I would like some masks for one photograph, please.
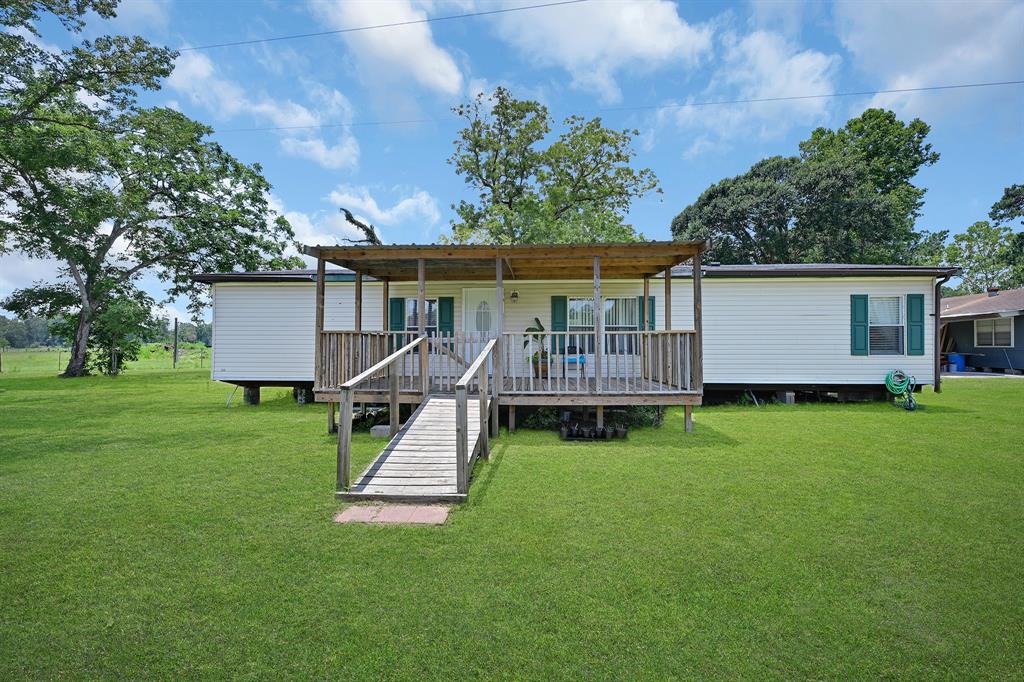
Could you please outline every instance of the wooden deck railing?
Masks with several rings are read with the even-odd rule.
[[[343,383],[379,361],[417,336],[416,332],[402,331],[323,331],[321,335],[320,353],[316,363],[314,390],[330,392],[338,390]],[[428,389],[450,393],[472,360],[480,353],[491,336],[485,333],[460,333],[443,332],[428,337],[426,356],[421,356],[419,352],[403,357],[399,369],[401,391],[412,391],[422,385],[418,380],[420,373],[425,371],[429,379]]]
[[[489,374],[488,365],[498,340],[491,338],[455,385],[456,409],[456,472],[457,492],[464,495],[468,490],[468,479],[477,455],[487,458],[489,454],[489,427],[491,402],[497,399],[499,388],[496,384],[489,384]],[[479,449],[469,442],[468,431],[468,393],[474,383],[479,399]]]
[[[606,331],[599,350],[594,332],[545,332],[540,334],[505,332],[502,337],[501,351],[505,393],[528,394],[595,393],[622,394],[651,394],[699,391],[701,387],[697,371],[695,332],[688,330],[662,331]],[[598,349],[601,357],[597,362]]]
[[[694,332],[689,330],[607,331],[603,333],[598,364],[596,338],[594,332],[504,332],[488,357],[486,371],[504,393],[522,395],[596,394],[643,395],[701,392],[702,384]],[[402,355],[395,366],[400,392],[453,392],[473,360],[479,357],[492,338],[483,333],[446,333],[428,337],[410,353]],[[337,392],[346,381],[378,363],[396,348],[400,348],[416,337],[410,332],[378,332],[324,331],[322,335],[315,375],[315,391]],[[366,383],[364,391],[385,392],[388,387],[380,381]],[[473,375],[470,390],[476,390],[478,379]]]
[[[390,435],[394,436],[399,431],[399,407],[400,375],[397,366],[417,348],[425,357],[427,337],[419,337],[414,339],[362,372],[341,384],[339,388],[340,416],[338,426],[339,432],[337,466],[337,480],[338,490],[348,490],[351,482],[351,440],[354,393],[361,384],[373,380],[385,380],[388,384],[390,424]],[[426,390],[421,386],[420,391]]]

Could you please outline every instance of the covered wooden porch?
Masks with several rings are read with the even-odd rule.
[[[398,436],[397,406],[401,403],[425,404],[429,395],[455,395],[456,421],[464,424],[469,399],[481,407],[476,444],[459,442],[458,450],[471,454],[452,453],[462,464],[472,460],[473,452],[486,454],[486,438],[497,433],[499,404],[508,406],[511,427],[517,405],[583,405],[596,407],[599,426],[605,405],[683,405],[687,431],[692,430],[692,408],[703,400],[700,257],[707,244],[698,241],[587,245],[484,246],[480,245],[308,246],[303,251],[317,259],[314,393],[317,401],[328,403],[331,420],[339,404],[339,491],[349,494],[350,480],[347,464],[353,402],[391,404],[391,436]],[[505,314],[506,283],[519,281],[546,282],[557,291],[558,281],[592,280],[593,296],[587,316],[590,326],[555,329],[507,329]],[[497,331],[487,335],[428,328],[426,310],[428,282],[493,282]],[[417,282],[415,323],[401,329],[363,330],[363,283],[371,277],[383,286],[383,320],[388,321],[391,284]],[[328,263],[348,268],[355,274],[353,330],[324,330],[325,271]],[[602,296],[602,283],[610,280],[643,281],[638,326],[628,329],[604,330],[606,300]],[[689,329],[672,328],[672,267],[687,262],[693,263],[693,326]],[[664,288],[663,329],[655,330],[649,322],[652,279],[661,275]],[[368,483],[363,489],[381,489]],[[400,486],[408,497],[409,485]],[[460,475],[457,488],[467,479]]]

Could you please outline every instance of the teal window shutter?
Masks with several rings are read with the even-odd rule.
[[[639,316],[639,326],[638,330],[655,330],[655,296],[648,296],[647,306],[643,306],[644,296],[638,296]]]
[[[393,331],[404,331],[405,327],[405,298],[390,298],[389,303],[389,317],[388,330]],[[389,337],[388,342],[388,351],[389,353],[404,345],[404,338],[400,337]]]
[[[567,324],[567,296],[551,296],[551,332],[563,332],[568,331]],[[560,337],[558,347],[558,352],[564,353],[564,337]]]
[[[907,355],[924,355],[924,333],[925,324],[924,299],[924,294],[908,294],[906,297],[907,319]]]
[[[438,333],[454,333],[454,297],[438,297]]]
[[[389,304],[389,330],[394,331],[404,331],[405,327],[405,298],[391,298]]]
[[[851,355],[858,356],[867,356],[869,352],[869,334],[868,295],[851,295]]]
[[[646,306],[644,306],[644,296],[637,296],[638,314],[638,329],[641,330],[646,329],[648,316],[646,312]]]

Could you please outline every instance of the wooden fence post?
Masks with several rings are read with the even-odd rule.
[[[479,397],[480,443],[480,455],[485,458],[489,458],[489,417],[488,392],[489,394],[487,363],[483,362],[479,371],[479,379],[478,383]]]
[[[457,385],[455,390],[456,398],[456,471],[457,493],[464,494],[468,491],[467,478],[468,446],[468,404],[466,387]]]
[[[340,388],[340,412],[338,428],[337,484],[339,491],[349,490],[350,485],[351,445],[352,420],[353,416],[353,400],[352,389],[346,388]]]
[[[388,368],[389,388],[389,416],[390,420],[389,431],[390,436],[393,437],[399,432],[399,413],[400,409],[399,398],[399,373],[393,362]]]

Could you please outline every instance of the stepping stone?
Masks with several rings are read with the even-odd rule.
[[[441,505],[417,505],[390,504],[386,505],[351,505],[335,515],[334,520],[337,523],[413,524],[422,525],[442,525],[447,519],[449,508]]]

